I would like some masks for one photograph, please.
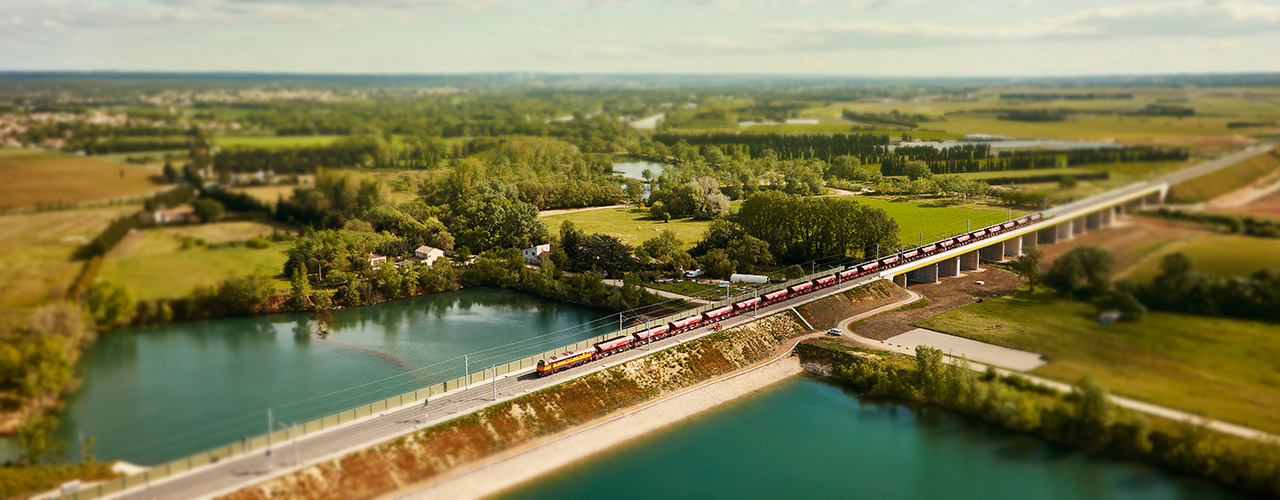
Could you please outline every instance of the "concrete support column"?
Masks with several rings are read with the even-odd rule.
[[[894,283],[903,288],[907,288],[907,274],[903,274],[895,275],[893,278]]]
[[[1074,236],[1082,235],[1086,233],[1086,226],[1084,218],[1078,218],[1071,221],[1072,227],[1072,232]]]
[[[938,273],[940,277],[954,277],[959,275],[961,270],[960,257],[957,257],[949,259],[937,263]]]
[[[1100,228],[1102,224],[1101,223],[1102,216],[1098,211],[1093,213],[1087,214],[1084,218],[1085,227],[1090,230],[1095,230]]]
[[[980,250],[974,250],[974,251],[963,254],[958,257],[961,271],[975,271],[980,270]]]
[[[1004,260],[1005,251],[1003,242],[998,242],[986,247],[979,249],[981,260],[999,262]]]
[[[1101,223],[1103,227],[1110,226],[1113,222],[1115,207],[1108,207],[1101,212]]]
[[[1147,205],[1158,205],[1162,203],[1162,198],[1161,193],[1153,193],[1144,200]]]
[[[930,284],[938,283],[938,278],[939,272],[938,265],[934,264],[931,264],[914,270],[910,272],[908,277],[911,282]]]
[[[1016,257],[1022,254],[1022,237],[1015,237],[1004,242],[1004,255],[1007,257]]]
[[[1038,231],[1037,240],[1037,244],[1041,243],[1048,244],[1056,244],[1060,230],[1060,227],[1051,227]]]
[[[1031,232],[1021,236],[1021,246],[1024,248],[1032,248],[1037,247],[1039,243],[1038,232]]]
[[[1056,239],[1068,240],[1073,238],[1073,225],[1071,221],[1067,221],[1057,225],[1055,228],[1057,234]]]

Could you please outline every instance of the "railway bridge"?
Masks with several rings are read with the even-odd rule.
[[[1105,228],[1134,210],[1140,210],[1149,205],[1162,204],[1168,191],[1168,182],[1142,184],[1107,193],[1026,217],[1011,220],[1012,228],[993,235],[983,236],[976,233],[990,233],[988,228],[917,247],[897,254],[903,257],[914,253],[920,257],[881,272],[879,276],[904,287],[914,283],[936,283],[941,278],[959,276],[962,272],[980,270],[982,262],[1001,262],[1022,255],[1025,249],[1072,239],[1089,231]]]

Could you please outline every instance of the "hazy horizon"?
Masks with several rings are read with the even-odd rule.
[[[314,74],[439,75],[535,72],[542,74],[741,75],[878,78],[1027,77],[1280,72],[1280,2],[1263,0],[1116,2],[1089,0],[1067,3],[1021,0],[972,3],[943,0],[775,0],[565,0],[549,1],[373,0],[356,7],[326,0],[11,0],[0,20],[0,71],[83,71]]]

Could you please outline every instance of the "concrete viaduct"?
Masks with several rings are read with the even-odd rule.
[[[1139,210],[1148,205],[1162,204],[1169,188],[1169,183],[1145,183],[1075,202],[1044,213],[1045,218],[1034,224],[992,237],[980,240],[887,270],[880,274],[880,278],[889,279],[903,287],[916,283],[937,283],[940,278],[959,276],[962,272],[980,270],[982,262],[1002,262],[1022,255],[1024,249],[1071,239],[1088,232],[1109,226],[1132,210]]]

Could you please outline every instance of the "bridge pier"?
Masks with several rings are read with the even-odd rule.
[[[1072,232],[1073,236],[1077,236],[1082,235],[1086,233],[1086,226],[1084,218],[1078,218],[1071,221],[1072,227]]]
[[[1023,241],[1021,237],[1014,237],[1004,242],[1004,255],[1007,257],[1017,257],[1022,255],[1022,243]]]
[[[930,264],[923,267],[910,271],[908,277],[909,281],[917,283],[930,284],[938,283],[939,270],[937,264]]]
[[[955,257],[937,263],[938,271],[938,275],[941,277],[954,277],[960,275],[961,265],[961,257]]]
[[[1058,239],[1058,235],[1060,231],[1060,226],[1056,226],[1040,230],[1037,233],[1037,245],[1041,242],[1048,244],[1056,244]]]
[[[1100,211],[1101,219],[1101,225],[1104,227],[1110,226],[1113,222],[1115,207],[1108,207],[1101,212]]]
[[[1055,240],[1059,239],[1066,240],[1073,238],[1073,225],[1071,221],[1067,221],[1059,224],[1055,227],[1057,235]]]
[[[902,288],[907,288],[907,274],[905,273],[903,274],[895,275],[893,278],[893,282]]]
[[[1038,232],[1031,232],[1021,236],[1021,246],[1024,248],[1033,248],[1039,245],[1039,241]]]
[[[1004,260],[1005,253],[1004,246],[1004,242],[998,242],[991,245],[979,249],[981,260],[984,260],[996,262],[1000,262]]]
[[[1084,218],[1085,227],[1090,230],[1095,230],[1101,227],[1101,216],[1100,212],[1095,212],[1093,213],[1087,214]]]
[[[963,254],[958,257],[960,268],[963,271],[976,271],[981,270],[980,265],[980,250],[975,250],[970,252]]]

